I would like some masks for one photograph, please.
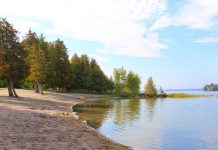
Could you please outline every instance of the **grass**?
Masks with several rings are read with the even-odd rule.
[[[172,98],[194,98],[209,97],[213,95],[199,94],[193,94],[179,93],[171,93],[170,95],[169,93],[167,97]]]

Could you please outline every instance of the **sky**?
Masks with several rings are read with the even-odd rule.
[[[157,86],[161,86],[165,89],[186,89],[201,88],[208,83],[218,83],[218,0],[116,0],[18,0],[0,0],[0,17],[5,18],[14,25],[15,28],[20,31],[19,37],[21,40],[30,29],[38,34],[43,33],[48,41],[53,41],[59,38],[64,41],[68,49],[70,58],[75,53],[80,55],[85,53],[96,59],[103,70],[109,76],[113,74],[113,69],[123,66],[125,68],[139,74],[141,78],[143,87],[149,76],[152,76]]]

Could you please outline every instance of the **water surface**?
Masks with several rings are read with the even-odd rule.
[[[212,98],[176,99],[166,98],[168,99],[127,99],[103,100],[91,101],[79,104],[74,107],[74,111],[78,112],[80,118],[87,121],[87,124],[99,131],[99,132],[120,143],[131,146],[135,149],[144,150],[148,149],[151,150],[218,150],[218,98]]]

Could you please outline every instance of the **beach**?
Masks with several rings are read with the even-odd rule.
[[[27,90],[16,90],[20,98],[14,98],[8,97],[7,89],[0,89],[0,149],[38,149],[36,150],[45,149],[56,149],[58,150],[63,149],[84,150],[107,149],[124,150],[129,148],[113,141],[103,136],[93,129],[82,123],[82,120],[77,119],[72,112],[72,106],[80,102],[99,98],[91,95],[73,94],[68,94],[47,92],[43,95],[38,94],[33,91]]]

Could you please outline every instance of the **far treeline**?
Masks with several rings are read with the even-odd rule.
[[[70,59],[65,45],[63,41],[59,39],[52,42],[47,42],[43,34],[38,35],[30,30],[26,35],[22,41],[19,41],[18,32],[11,23],[10,23],[5,19],[0,18],[0,87],[3,87],[7,86],[10,97],[18,97],[15,88],[34,89],[36,93],[40,93],[43,94],[43,90],[47,90],[57,92],[79,92],[88,93],[111,94],[115,94],[119,96],[138,96],[140,93],[140,87],[141,81],[139,76],[135,73],[131,71],[127,72],[123,67],[115,69],[112,77],[108,78],[104,73],[94,58],[90,58],[85,54],[79,56],[76,54]],[[158,96],[165,97],[166,95],[161,87],[158,94],[152,78],[150,77],[145,85],[145,92],[143,95],[150,97],[156,97]]]
[[[218,91],[218,84],[214,84],[213,83],[205,85],[203,89],[205,90],[203,91]]]

